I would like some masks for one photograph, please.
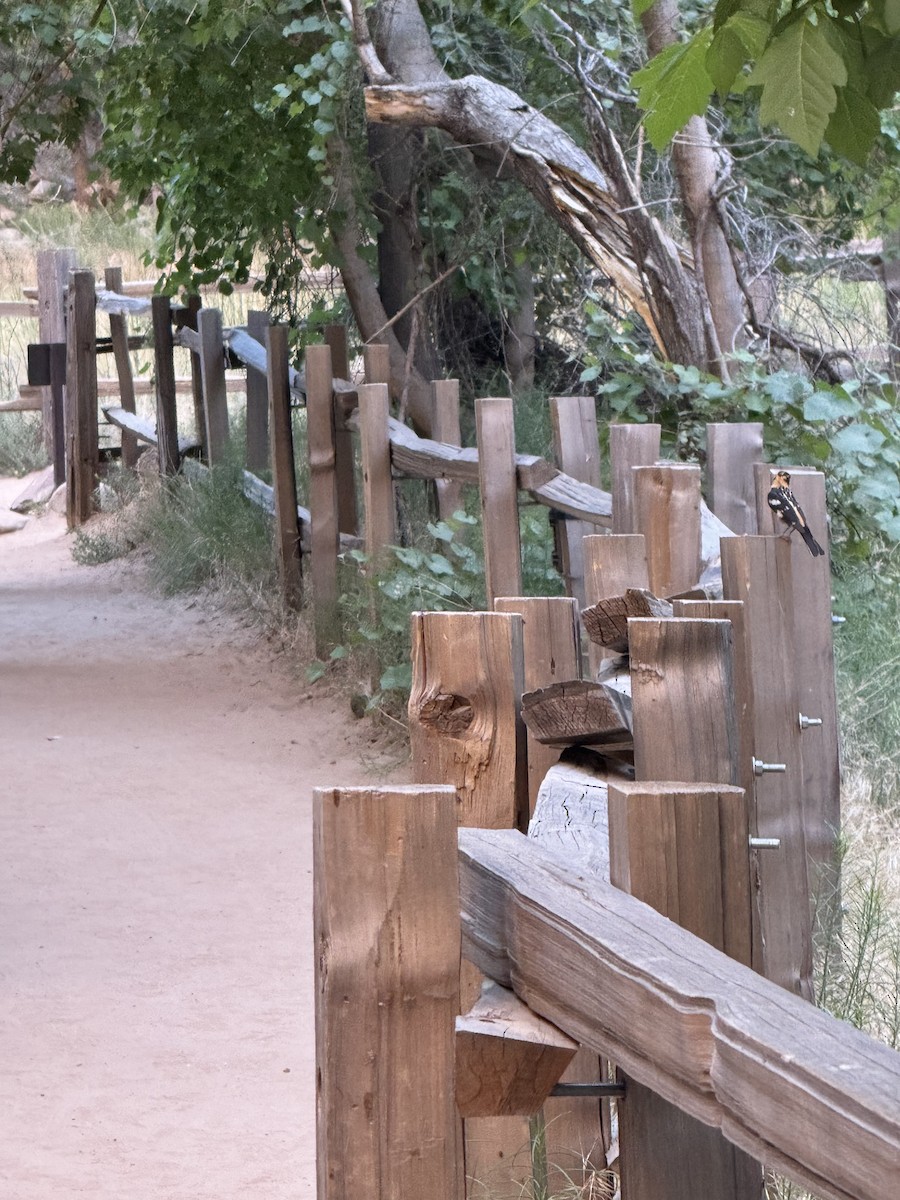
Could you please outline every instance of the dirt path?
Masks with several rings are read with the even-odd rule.
[[[315,1195],[310,815],[310,788],[319,783],[364,782],[365,729],[307,688],[248,628],[190,602],[146,594],[128,563],[85,569],[72,563],[61,519],[47,516],[0,540],[0,1105],[0,1195],[6,1200],[83,1196],[112,1200],[291,1200]]]

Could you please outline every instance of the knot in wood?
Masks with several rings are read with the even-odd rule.
[[[474,718],[474,710],[469,700],[456,694],[440,693],[422,701],[419,710],[419,719],[422,724],[444,734],[459,736],[468,729]]]

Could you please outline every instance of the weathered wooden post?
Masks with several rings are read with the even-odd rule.
[[[69,281],[69,273],[76,269],[77,258],[74,248],[37,251],[36,267],[37,274],[39,341],[46,344],[59,344],[67,342],[65,290]],[[64,468],[65,446],[65,422],[60,432],[55,416],[54,394],[52,384],[43,387],[41,395],[43,439],[46,452],[55,465],[57,487],[63,480],[58,468]],[[62,433],[63,445],[57,447],[58,435]]]
[[[197,313],[198,332],[200,340],[200,360],[206,427],[205,443],[210,466],[219,465],[224,459],[230,436],[228,415],[222,316],[218,309],[204,308]]]
[[[480,398],[475,401],[476,429],[479,459],[479,479],[483,532],[486,594],[489,607],[497,595],[518,595],[522,592],[520,535],[518,511],[513,404],[510,398]]]
[[[93,510],[93,497],[99,463],[96,350],[96,299],[94,274],[89,271],[75,270],[70,273],[66,309],[67,362],[66,367],[66,423],[67,519],[70,530],[87,521]]]
[[[524,827],[528,810],[526,759],[520,710],[523,685],[523,619],[516,613],[413,613],[412,618],[412,653],[413,679],[409,703],[412,772],[416,782],[426,784],[437,781],[457,787],[459,825],[495,828]],[[529,1176],[527,1120],[519,1117],[496,1117],[466,1121],[466,1175],[482,1185]],[[482,976],[464,962],[461,983],[462,1012],[468,1012],[478,995]]]
[[[335,469],[337,480],[338,506],[338,523],[340,532],[356,535],[358,528],[357,495],[354,462],[353,432],[347,424],[347,418],[357,403],[356,393],[342,393],[335,391],[333,399],[334,418]],[[343,324],[328,324],[324,330],[324,341],[331,350],[332,371],[335,379],[350,381],[350,369],[347,330]]]
[[[248,364],[246,382],[246,463],[249,470],[257,474],[269,466],[268,397],[267,377],[261,372]],[[264,310],[250,310],[247,314],[247,333],[262,345],[265,345],[265,331],[270,325],[269,314]]]
[[[174,475],[181,463],[178,446],[177,406],[171,309],[171,302],[169,296],[155,295],[151,298],[156,390],[156,425],[159,461],[159,471],[162,476]]]
[[[640,534],[613,534],[609,535],[590,535],[583,540],[583,554],[586,604],[591,605],[602,599],[621,594],[628,588],[649,588],[645,538]],[[608,657],[600,647],[591,641],[587,649],[591,677],[595,676],[604,658]]]
[[[332,363],[330,346],[314,345],[307,348],[305,359],[307,408],[307,438],[310,479],[309,503],[311,520],[310,565],[315,611],[316,653],[323,658],[338,640],[338,554],[340,550],[335,442]]]
[[[636,529],[645,536],[650,590],[659,596],[670,596],[693,589],[699,579],[701,539],[700,528],[700,468],[693,464],[668,463],[633,468],[634,506]]]
[[[456,793],[450,786],[397,788],[321,788],[314,791],[314,924],[316,953],[317,1169],[319,1200],[400,1200],[401,1196],[463,1200],[462,1157],[454,1091],[454,1022],[458,1011],[460,936],[456,838]]]
[[[550,397],[550,404],[554,441],[554,453],[560,470],[583,483],[599,488],[601,483],[599,445],[595,399],[589,396]],[[587,535],[595,536],[596,525],[566,517],[556,523],[556,530],[560,561],[568,595],[575,597],[581,608],[586,605],[582,540]]]
[[[201,363],[199,353],[191,352],[190,359],[191,391],[196,437],[208,462],[208,455],[206,451],[206,422]],[[202,307],[202,297],[198,294],[191,294],[186,299],[186,309],[183,314],[183,323],[184,327],[198,333],[198,314]]]
[[[831,572],[829,527],[826,500],[825,477],[821,472],[801,467],[790,467],[791,488],[802,508],[817,541],[825,550],[825,555],[813,557],[798,535],[790,536],[794,613],[801,616],[794,621],[794,674],[799,702],[800,746],[802,765],[802,801],[807,852],[814,869],[813,892],[827,909],[838,900],[835,856],[841,820],[840,793],[840,759],[831,604]],[[770,533],[773,515],[766,501],[775,467],[764,464],[756,468],[757,506],[760,532]],[[781,535],[785,528],[779,517],[774,530]]]
[[[660,457],[661,425],[649,424],[614,424],[609,426],[609,446],[612,494],[613,498],[612,532],[618,534],[631,534],[639,532],[635,517],[632,467],[653,465]]]
[[[757,524],[753,465],[763,459],[763,424],[758,422],[707,423],[707,461],[709,492],[708,499],[711,510],[734,534],[757,534]]]
[[[396,507],[391,467],[389,431],[390,399],[387,385],[382,383],[360,385],[358,391],[365,527],[366,553],[375,559],[385,547],[396,542]]]
[[[128,326],[127,319],[124,315],[109,313],[110,335],[118,380],[121,405],[126,412],[135,413],[135,394],[131,358],[128,345]],[[137,462],[138,452],[137,438],[131,431],[123,430],[121,435],[122,465],[132,469]],[[122,268],[118,267],[106,267],[104,279],[106,289],[112,292],[121,294],[123,282]]]
[[[363,356],[365,380],[367,384],[390,384],[390,349],[388,345],[380,343],[371,343],[363,346]]]
[[[610,881],[723,952],[749,966],[751,957],[750,872],[746,806],[743,789],[710,784],[622,783],[609,783]],[[618,1106],[621,1192],[629,1200],[694,1200],[699,1196],[728,1200],[758,1200],[762,1189],[762,1167],[714,1128],[697,1121],[629,1077],[624,1101]],[[671,766],[680,766],[678,745],[669,743]],[[694,712],[681,712],[684,726],[694,720]]]
[[[786,988],[812,998],[812,959],[809,882],[802,791],[800,708],[797,678],[798,660],[794,639],[794,600],[790,548],[783,540],[764,536],[722,538],[723,583],[726,598],[744,602],[744,626],[752,689],[751,765],[755,774],[750,806],[751,834],[776,841],[773,847],[758,851],[760,940],[764,947],[764,962],[753,966]]]
[[[265,344],[267,356],[267,384],[269,407],[268,423],[275,509],[276,552],[280,585],[285,603],[290,608],[299,608],[301,597],[301,559],[289,387],[288,328],[282,325],[266,327]]]
[[[431,382],[432,418],[431,438],[441,443],[457,446],[461,445],[459,394],[459,380],[436,380]],[[434,484],[436,497],[436,507],[438,519],[445,520],[462,507],[462,485],[457,480],[437,479]]]

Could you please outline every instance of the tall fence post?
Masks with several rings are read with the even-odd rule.
[[[751,954],[750,879],[747,817],[743,789],[709,784],[621,783],[609,782],[610,881],[718,949],[748,966]],[[762,1189],[761,1165],[728,1141],[718,1129],[702,1124],[629,1077],[624,1102],[618,1106],[621,1192],[631,1200],[692,1200],[700,1196],[724,1200],[758,1200]],[[670,768],[676,772],[680,763],[679,746],[669,744]],[[685,724],[694,719],[694,713],[681,713]],[[671,701],[676,708],[683,698],[677,693]]]
[[[459,390],[459,380],[433,380],[431,384],[432,416],[431,436],[434,440],[446,444],[457,446],[461,445]],[[438,519],[445,520],[462,507],[462,486],[457,480],[437,479],[434,484],[436,497],[436,507]]]
[[[639,532],[635,517],[632,467],[653,465],[660,458],[661,436],[661,426],[657,424],[623,424],[609,425],[609,446],[612,495],[613,499],[612,532],[616,534],[631,534]]]
[[[323,658],[338,639],[337,623],[339,530],[334,418],[332,358],[329,345],[312,345],[307,348],[305,359],[307,398],[307,440],[310,477],[309,505],[310,509],[310,572],[312,580],[317,654]]]
[[[700,522],[700,468],[692,464],[667,464],[633,468],[634,508],[637,531],[645,535],[650,590],[659,596],[670,596],[694,588],[700,576],[701,531]]]
[[[317,1171],[319,1200],[395,1200],[405,1197],[463,1200],[462,1160],[454,1084],[454,1022],[458,1011],[460,938],[457,856],[456,794],[451,786],[395,788],[316,788],[313,810],[317,1087]]]
[[[642,534],[588,535],[583,542],[583,556],[585,575],[585,596],[587,605],[592,605],[603,599],[620,594],[628,588],[647,588],[649,584],[645,540]],[[610,656],[591,641],[587,649],[591,677],[595,676],[604,658]]]
[[[597,488],[601,484],[599,444],[595,400],[590,396],[550,397],[550,407],[553,429],[555,457],[560,470],[573,478]],[[596,536],[594,525],[566,517],[557,521],[556,527],[560,561],[568,595],[575,597],[581,607],[586,606],[582,540],[587,535]]]
[[[109,313],[110,334],[119,387],[119,391],[122,408],[131,414],[136,412],[134,385],[131,358],[128,345],[128,326],[127,319],[124,315]],[[137,438],[131,431],[123,430],[121,436],[122,465],[131,469],[136,465],[138,454]],[[104,282],[107,289],[115,293],[121,293],[123,280],[122,269],[118,267],[108,267],[105,271]]]
[[[204,308],[197,313],[197,324],[200,341],[200,360],[206,428],[205,441],[209,466],[219,465],[223,461],[230,436],[228,415],[222,316],[218,309]]]
[[[290,608],[299,608],[301,596],[301,558],[289,386],[288,327],[281,325],[267,327],[265,331],[268,376],[267,383],[269,410],[268,422],[275,508],[276,548],[280,584],[286,605]]]
[[[521,595],[521,552],[518,514],[513,403],[510,398],[481,398],[475,400],[475,409],[479,464],[479,479],[484,546],[485,582],[488,606],[492,607],[495,596]]]
[[[751,759],[755,772],[750,809],[752,834],[778,840],[778,846],[758,853],[760,942],[765,946],[763,973],[786,988],[812,998],[812,955],[809,882],[802,794],[797,658],[794,639],[794,603],[790,548],[783,540],[762,535],[721,539],[724,596],[744,602],[744,626],[752,689]]]
[[[516,613],[414,613],[411,618],[413,678],[409,704],[412,775],[417,783],[445,782],[457,787],[459,825],[495,828],[524,827],[528,804],[524,730],[520,715],[523,680],[523,619]],[[482,1188],[491,1188],[491,1181],[508,1185],[512,1174],[520,1181],[530,1176],[528,1122],[522,1117],[474,1118],[466,1121],[466,1174]],[[481,977],[470,964],[462,963],[461,1010],[468,1011],[479,994]]]
[[[180,463],[178,444],[176,384],[174,362],[174,347],[171,316],[171,302],[169,296],[155,295],[151,299],[151,305],[154,347],[156,388],[156,422],[160,475],[167,476],[174,474],[178,469]]]
[[[199,353],[191,352],[190,359],[191,388],[196,437],[201,447],[204,456],[208,462],[205,406],[203,389],[201,360]],[[191,294],[186,299],[186,309],[182,317],[185,327],[199,334],[198,315],[202,307],[202,297],[198,294]]]
[[[391,468],[389,429],[390,404],[388,388],[384,383],[363,384],[358,388],[359,414],[365,522],[366,553],[374,559],[386,546],[396,542],[396,506]]]
[[[758,533],[753,464],[763,459],[763,424],[758,422],[707,423],[707,464],[709,488],[709,508],[734,534],[754,534]]]
[[[69,281],[69,273],[76,268],[76,252],[72,247],[52,250],[42,250],[37,253],[36,269],[37,273],[39,340],[43,343],[57,344],[66,343],[66,308],[65,291]],[[54,400],[53,384],[43,387],[41,395],[43,439],[46,452],[55,465],[57,487],[63,480],[58,467],[64,467],[65,442],[64,420],[62,432],[63,445],[57,445],[60,431],[54,414],[59,406]]]
[[[347,424],[347,418],[356,404],[355,392],[348,394],[335,392],[333,398],[334,414],[335,464],[338,498],[338,522],[340,532],[356,535],[358,528],[357,496],[354,463],[353,433]],[[333,375],[335,379],[350,381],[349,351],[346,325],[330,324],[324,328],[324,340],[331,350]],[[352,399],[352,404],[348,407],[347,399]]]
[[[89,271],[78,270],[70,272],[67,301],[66,431],[67,499],[67,520],[70,530],[87,521],[93,510],[93,498],[99,462],[96,351],[96,296],[94,274]]]
[[[264,373],[248,365],[246,380],[246,461],[248,470],[257,474],[269,466],[268,395],[267,379]],[[262,345],[265,345],[265,332],[270,323],[269,313],[263,310],[252,310],[247,312],[247,333]]]
[[[390,384],[390,349],[388,345],[380,343],[371,343],[363,346],[363,355],[365,379],[367,384]]]

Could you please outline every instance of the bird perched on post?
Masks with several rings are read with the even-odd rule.
[[[781,536],[789,538],[795,530],[799,531],[808,549],[814,557],[823,555],[824,551],[814,537],[809,528],[803,511],[790,488],[790,474],[786,471],[780,470],[775,473],[767,499],[768,505],[788,526],[787,532]]]

